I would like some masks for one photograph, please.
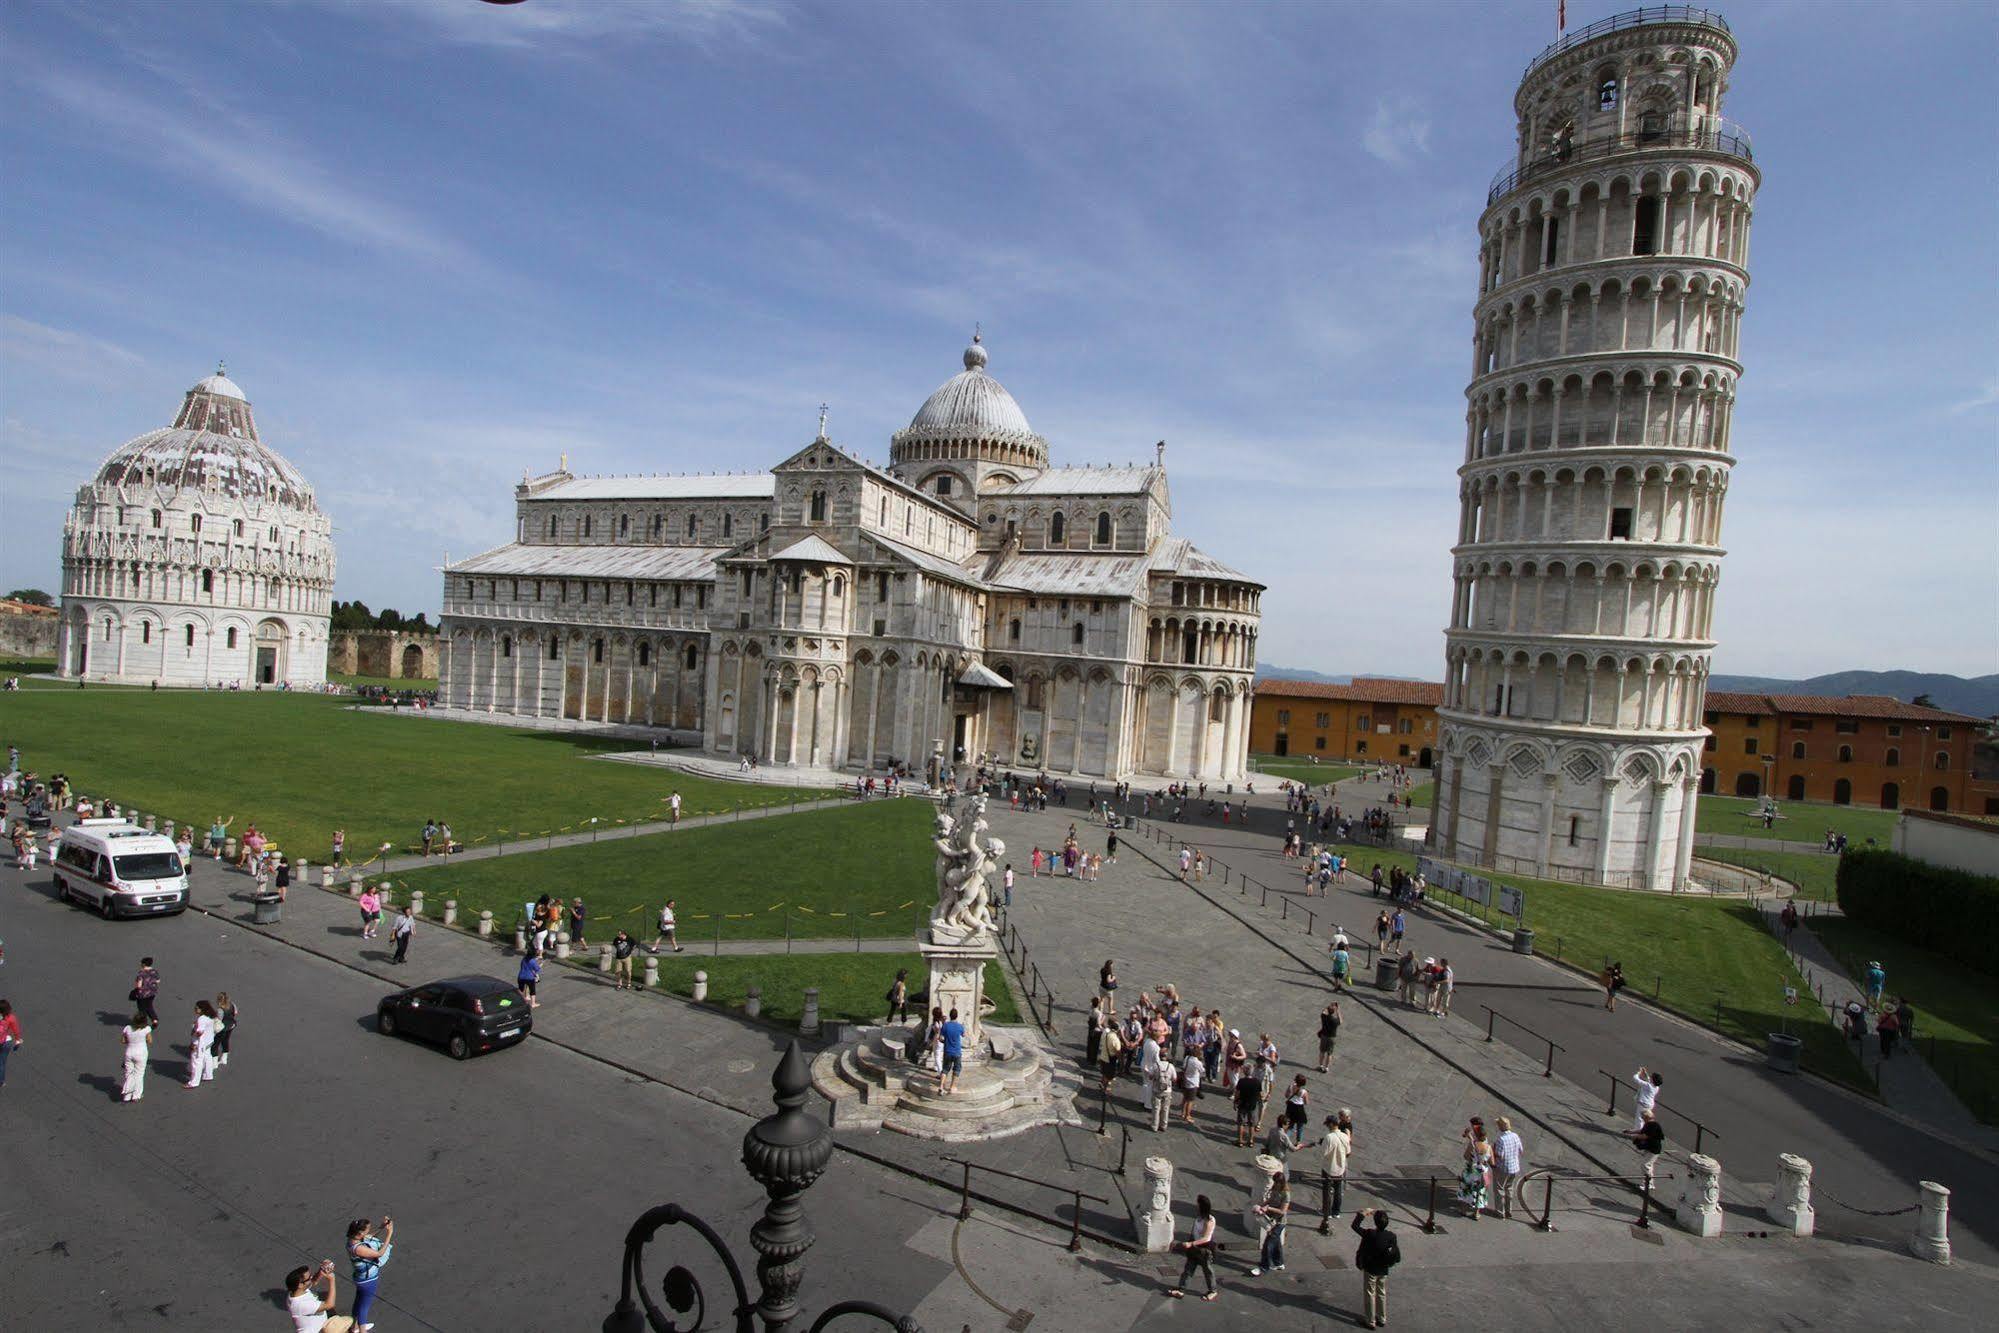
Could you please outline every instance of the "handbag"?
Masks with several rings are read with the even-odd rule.
[[[142,998],[137,987],[135,985],[128,994],[128,1002],[137,1002]]]

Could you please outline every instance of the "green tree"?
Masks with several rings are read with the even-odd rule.
[[[36,588],[20,588],[7,594],[8,599],[42,607],[52,607],[56,604],[54,598],[46,591]]]

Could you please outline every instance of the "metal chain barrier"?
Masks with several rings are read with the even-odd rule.
[[[1813,1182],[1811,1194],[1814,1205],[1822,1198],[1847,1211],[1861,1215],[1875,1217],[1892,1217],[1917,1212],[1921,1206],[1920,1202],[1900,1208],[1890,1209],[1871,1209],[1855,1207],[1840,1200],[1815,1182]]]

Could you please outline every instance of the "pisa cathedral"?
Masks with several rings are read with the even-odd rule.
[[[762,764],[865,771],[900,762],[921,773],[976,760],[1082,776],[1238,781],[1245,770],[1262,585],[1173,535],[1164,446],[1148,465],[1052,468],[1047,444],[987,367],[988,349],[975,337],[962,366],[891,439],[889,466],[876,468],[820,435],[763,474],[597,478],[560,470],[519,483],[514,540],[444,570],[440,702],[469,711],[657,726],[716,756],[752,756]]]
[[[1719,116],[1737,44],[1714,12],[1671,5],[1619,15],[1565,36],[1530,63],[1516,93],[1517,155],[1493,183],[1479,226],[1481,270],[1449,631],[1433,848],[1457,861],[1546,877],[1662,889],[1687,882],[1706,729],[1703,714],[1726,494],[1753,197],[1760,179],[1747,133]]]

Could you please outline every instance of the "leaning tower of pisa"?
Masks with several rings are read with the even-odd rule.
[[[1719,115],[1737,45],[1719,14],[1689,7],[1654,7],[1612,17],[1564,37],[1530,62],[1516,92],[1517,156],[1493,181],[1479,226],[1481,269],[1457,539],[1432,850],[1461,862],[1550,878],[1666,889],[1687,880],[1705,729],[1702,714],[1726,490],[1753,194],[1759,179],[1747,134]]]

